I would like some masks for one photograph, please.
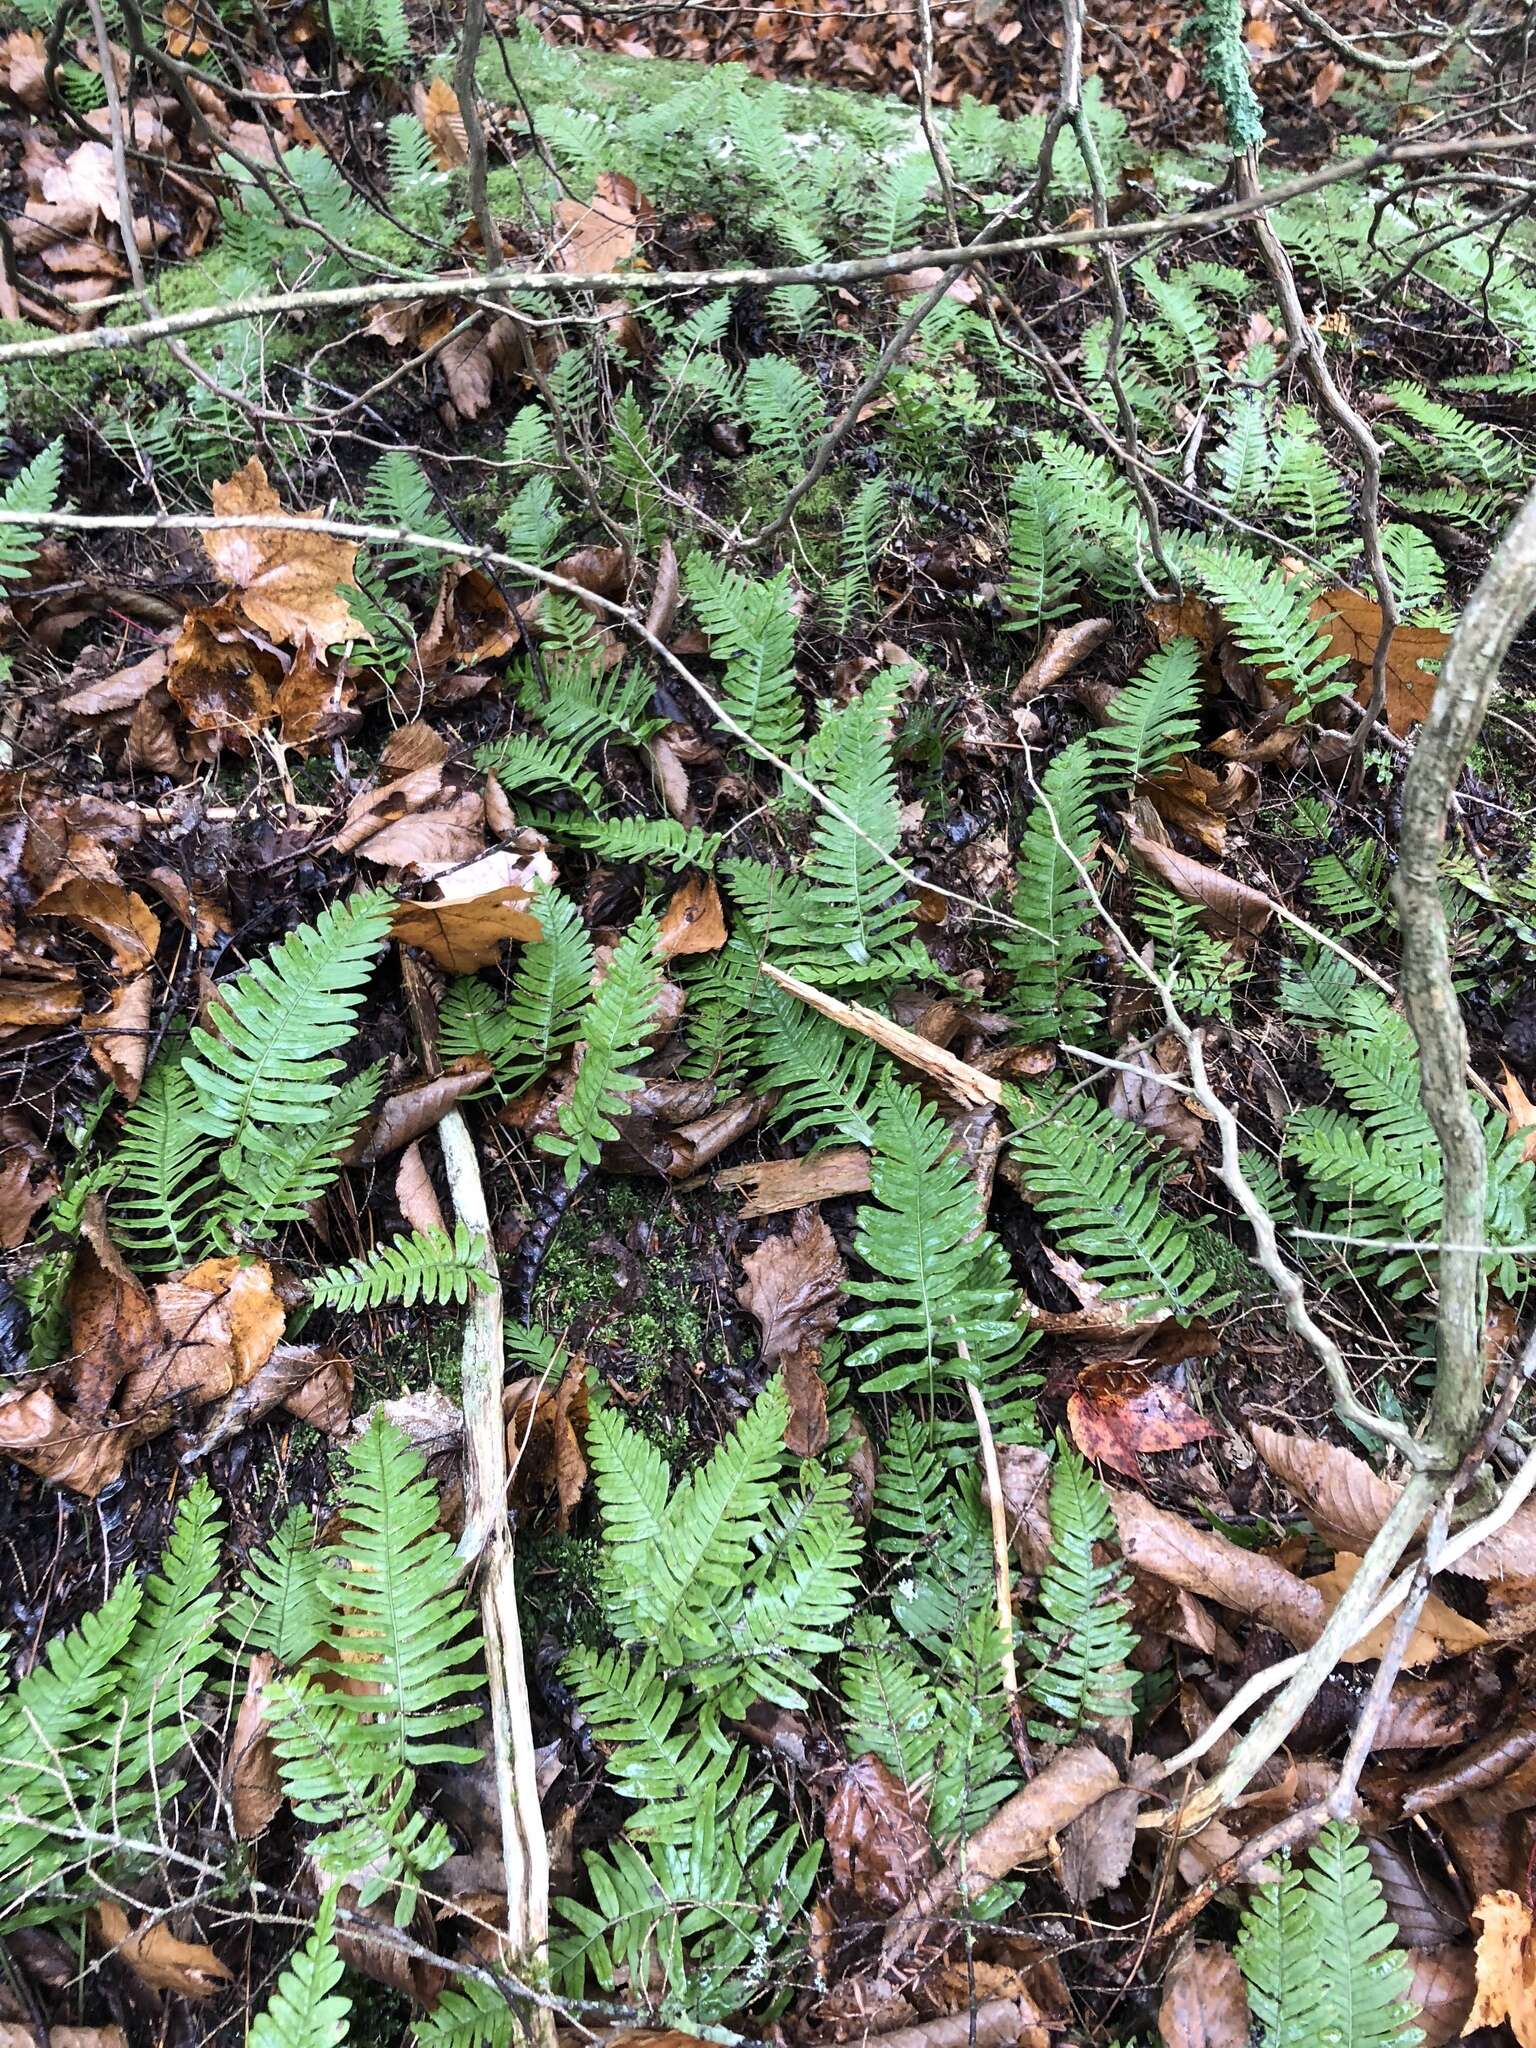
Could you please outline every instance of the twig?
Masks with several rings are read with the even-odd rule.
[[[978,1433],[991,1532],[999,1644],[999,1663],[1014,1748],[1022,1766],[1033,1769],[1022,1709],[1015,1649],[1009,1538],[1006,1507],[996,1444],[982,1393],[972,1377],[967,1374],[966,1388]],[[969,1350],[962,1339],[958,1347],[962,1360],[969,1364]]]
[[[979,238],[963,246],[909,248],[883,256],[773,267],[574,273],[540,267],[389,280],[376,283],[261,294],[168,315],[134,325],[106,325],[78,333],[10,343],[0,347],[0,365],[90,352],[109,353],[142,347],[165,338],[250,319],[465,296],[467,290],[503,292],[541,291],[556,297],[593,292],[651,293],[724,291],[743,286],[770,287],[798,283],[833,285],[870,281],[929,265],[969,267],[980,261],[1059,249],[1139,242],[1184,231],[1217,227],[1385,167],[1532,150],[1536,132],[1523,132],[1385,144],[1358,157],[1334,160],[1311,173],[1208,207],[1142,221],[1123,221],[986,242]]]
[[[1282,0],[1284,4],[1344,60],[1361,68],[1384,74],[1417,74],[1443,62],[1460,44],[1476,33],[1480,10],[1474,8],[1466,21],[1432,49],[1411,58],[1389,58],[1359,47],[1358,42],[1342,35],[1304,0]]]
[[[1437,883],[1447,808],[1482,726],[1508,647],[1536,608],[1536,497],[1534,490],[1515,517],[1469,600],[1455,628],[1404,785],[1399,865],[1391,887],[1402,930],[1404,999],[1421,1057],[1421,1096],[1439,1142],[1444,1163],[1436,1373],[1430,1425],[1444,1454],[1455,1457],[1475,1428],[1482,1404],[1481,1330],[1484,1287],[1481,1254],[1486,1203],[1486,1155],[1482,1129],[1461,1085],[1469,1046],[1451,971],[1448,926]]]

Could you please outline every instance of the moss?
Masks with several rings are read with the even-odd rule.
[[[607,1639],[599,1593],[603,1544],[597,1535],[578,1536],[535,1528],[519,1532],[515,1558],[519,1605],[531,1638],[547,1632],[568,1647],[583,1643],[602,1645]]]
[[[357,1361],[356,1405],[360,1410],[374,1400],[395,1398],[407,1392],[434,1387],[451,1399],[458,1399],[462,1389],[462,1328],[460,1314],[451,1312],[410,1317],[375,1341],[352,1347]]]

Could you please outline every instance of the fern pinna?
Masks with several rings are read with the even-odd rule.
[[[1132,1677],[1128,1662],[1138,1640],[1128,1623],[1129,1579],[1122,1566],[1099,1561],[1095,1547],[1116,1541],[1116,1527],[1104,1487],[1070,1443],[1058,1437],[1049,1493],[1050,1555],[1040,1579],[1038,1598],[1040,1615],[1029,1642],[1032,1667],[1028,1682],[1032,1700],[1051,1718],[1030,1728],[1038,1738],[1053,1742],[1069,1741],[1086,1728],[1130,1717]]]

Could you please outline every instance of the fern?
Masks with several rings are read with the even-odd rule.
[[[65,445],[62,438],[51,443],[0,490],[0,511],[10,514],[48,512],[55,508],[62,480]],[[20,524],[0,524],[0,594],[6,593],[26,576],[41,544],[40,530]]]
[[[1166,773],[1178,757],[1193,750],[1199,741],[1200,650],[1195,640],[1180,636],[1152,655],[1111,700],[1106,722],[1094,741],[1097,771],[1106,784],[1129,794],[1141,780]]]
[[[1096,843],[1093,750],[1080,739],[1055,756],[1041,778],[1040,799],[1029,814],[1020,841],[1012,913],[1019,927],[1002,932],[997,943],[998,962],[1015,977],[1008,1005],[1011,1020],[1027,1042],[1091,1035],[1101,1008],[1101,995],[1084,974],[1084,964],[1097,950],[1093,898],[1076,862],[1087,863]]]
[[[791,748],[802,732],[804,713],[795,688],[795,623],[790,604],[789,572],[786,568],[770,579],[751,580],[702,555],[692,556],[684,575],[689,596],[709,639],[711,656],[725,665],[718,694],[722,705],[759,746],[779,754]]]
[[[770,1117],[785,1142],[811,1134],[815,1150],[826,1144],[872,1145],[874,1138],[873,1112],[870,1100],[879,1052],[871,1040],[847,1032],[768,981],[750,987],[750,1055],[761,1089],[778,1094]]]
[[[635,920],[616,947],[603,980],[582,1011],[578,1030],[582,1048],[573,1088],[559,1109],[560,1132],[540,1134],[538,1145],[562,1160],[566,1182],[573,1185],[584,1167],[598,1164],[602,1145],[619,1137],[614,1118],[622,1114],[627,1098],[642,1084],[634,1069],[647,1056],[646,1035],[661,995],[662,972],[657,954],[658,926],[649,910]]]
[[[347,2038],[351,2007],[350,1997],[336,1991],[344,1968],[334,1940],[336,1893],[329,1889],[322,1899],[313,1929],[307,1941],[286,1966],[265,2009],[252,2021],[247,2037],[247,2048],[342,2048]]]
[[[112,1158],[108,1201],[114,1236],[122,1248],[142,1270],[160,1273],[192,1264],[199,1241],[197,1218],[215,1184],[210,1144],[195,1122],[199,1098],[178,1057],[162,1054],[146,1076],[137,1102],[125,1112],[119,1141]]]
[[[1354,1825],[1331,1820],[1319,1833],[1303,1873],[1292,1869],[1285,1858],[1278,1882],[1258,1888],[1244,1913],[1237,1948],[1261,2048],[1305,2048],[1318,2041],[1337,2042],[1340,2048],[1411,2048],[1423,2038],[1409,1997],[1410,1975],[1404,1955],[1392,1945],[1394,1932],[1364,1843]]]
[[[1397,446],[1399,466],[1422,477],[1446,476],[1464,484],[1502,489],[1519,481],[1520,461],[1518,450],[1496,430],[1466,417],[1455,407],[1434,398],[1411,380],[1397,380],[1387,385],[1383,393],[1398,413],[1432,438],[1422,443],[1397,425],[1392,415],[1381,420],[1382,431]]]
[[[330,21],[339,50],[369,71],[382,76],[398,69],[408,57],[410,46],[409,25],[402,0],[331,0]]]
[[[342,1061],[334,1055],[351,1038],[368,977],[388,935],[392,900],[379,890],[326,909],[314,923],[294,931],[264,960],[255,962],[231,983],[222,986],[212,1015],[213,1031],[194,1025],[184,1068],[198,1095],[194,1129],[224,1146],[228,1155],[257,1155],[271,1126],[304,1126],[329,1109]]]
[[[1073,532],[1066,496],[1057,482],[1040,464],[1026,464],[1016,471],[1009,487],[1009,571],[1004,593],[1014,629],[1037,632],[1074,609],[1075,593],[1082,578],[1083,560]]]
[[[1410,617],[1439,605],[1444,595],[1446,576],[1445,566],[1432,541],[1417,526],[1392,520],[1384,525],[1381,536],[1383,553],[1400,612]]]
[[[563,840],[608,863],[677,872],[692,866],[707,870],[714,866],[724,835],[681,825],[673,820],[632,817],[597,819],[533,811],[526,815],[526,823],[556,840]]]
[[[1386,853],[1379,841],[1363,837],[1337,853],[1325,853],[1312,863],[1304,881],[1307,894],[1342,937],[1396,923],[1388,898]]]
[[[1267,409],[1259,396],[1241,394],[1233,399],[1229,412],[1227,436],[1212,454],[1211,463],[1218,479],[1215,494],[1221,502],[1238,510],[1250,510],[1262,506],[1268,494],[1272,457]]]
[[[616,1791],[637,1804],[625,1821],[625,1833],[635,1839],[684,1844],[693,1834],[698,1798],[719,1796],[727,1804],[739,1795],[748,1759],[721,1730],[717,1710],[707,1705],[698,1725],[693,1726],[683,1686],[663,1672],[654,1652],[633,1661],[626,1650],[602,1652],[579,1645],[566,1659],[561,1671],[576,1697],[594,1738],[604,1745],[606,1774]]]
[[[1146,880],[1137,880],[1135,891],[1138,924],[1152,944],[1154,965],[1171,990],[1177,1007],[1188,1017],[1217,1017],[1232,1022],[1232,994],[1248,972],[1227,944],[1205,931],[1199,905],[1186,903],[1170,889]]]
[[[1134,1321],[1167,1314],[1185,1322],[1202,1305],[1210,1313],[1215,1278],[1201,1234],[1160,1204],[1158,1189],[1164,1170],[1142,1132],[1086,1098],[1066,1093],[1047,1097],[1013,1096],[1009,1103],[1015,1126],[1012,1147],[1024,1188],[1053,1233],[1103,1291],[1103,1299],[1135,1302]]]
[[[401,450],[390,450],[370,469],[361,509],[363,522],[444,540],[456,539],[455,529],[440,508],[435,491],[419,465]],[[441,557],[403,539],[393,544],[375,543],[370,550],[370,567],[388,580],[435,574]],[[420,134],[420,124],[411,117],[394,117],[408,122]]]
[[[476,1719],[478,1710],[468,1699],[478,1683],[474,1668],[481,1653],[453,1544],[439,1526],[439,1500],[420,1455],[395,1426],[379,1418],[348,1452],[348,1472],[343,1491],[344,1528],[338,1561],[323,1582],[335,1611],[329,1640],[348,1682],[336,1700],[371,1748],[397,1767],[476,1762],[478,1748],[446,1739],[450,1732]]]
[[[1312,592],[1287,578],[1280,568],[1239,548],[1202,545],[1192,551],[1194,568],[1205,591],[1222,610],[1233,638],[1245,655],[1263,670],[1275,687],[1293,698],[1290,719],[1297,720],[1349,688],[1345,657],[1327,652],[1329,643],[1312,615]]]
[[[979,1384],[1013,1369],[1028,1347],[1006,1254],[985,1225],[974,1176],[939,1116],[913,1089],[886,1080],[876,1095],[875,1145],[871,1167],[871,1199],[859,1211],[854,1249],[874,1278],[847,1280],[846,1293],[863,1306],[845,1327],[866,1339],[846,1360],[850,1371],[882,1370],[862,1384],[866,1393],[967,1378]]]
[[[460,1221],[451,1234],[444,1230],[411,1231],[319,1276],[308,1285],[309,1306],[326,1307],[341,1313],[358,1313],[388,1305],[413,1306],[419,1299],[426,1305],[467,1302],[472,1291],[490,1285],[486,1269],[487,1243]]]
[[[784,357],[757,356],[746,365],[740,388],[740,407],[752,433],[754,451],[763,456],[777,473],[792,472],[804,462],[812,426],[823,411],[822,393],[816,383],[794,363]]]
[[[223,1169],[228,1185],[219,1195],[211,1233],[216,1244],[227,1245],[242,1240],[259,1244],[269,1239],[283,1224],[302,1222],[340,1174],[343,1160],[376,1099],[384,1071],[380,1061],[343,1084],[323,1114],[308,1128],[284,1128],[263,1137],[251,1148],[235,1147],[226,1157]]]
[[[1200,388],[1209,387],[1220,369],[1218,337],[1202,302],[1200,286],[1187,273],[1175,270],[1162,278],[1151,259],[1142,259],[1132,269],[1142,290],[1155,307],[1158,318],[1155,327],[1143,331],[1142,340],[1170,380],[1191,369]]]
[[[1029,1643],[1033,1666],[1028,1683],[1033,1700],[1052,1720],[1031,1730],[1047,1741],[1069,1741],[1086,1728],[1130,1717],[1132,1676],[1128,1663],[1137,1639],[1129,1624],[1129,1579],[1121,1565],[1096,1561],[1095,1546],[1116,1541],[1116,1526],[1104,1488],[1069,1442],[1059,1437],[1053,1466],[1049,1502],[1051,1548],[1038,1588],[1041,1619]]]
[[[873,567],[884,546],[891,522],[890,486],[884,477],[874,476],[862,483],[848,508],[839,543],[839,574],[825,586],[823,605],[829,628],[838,635],[847,632],[855,617],[869,602]]]
[[[325,1590],[328,1557],[318,1547],[313,1510],[300,1503],[285,1516],[266,1549],[253,1555],[244,1575],[241,1594],[232,1602],[226,1624],[230,1637],[243,1648],[266,1651],[286,1670],[298,1669],[329,1636],[331,1609]]]
[[[1309,417],[1298,408],[1287,414],[1286,430],[1276,438],[1267,502],[1278,523],[1295,535],[1310,551],[1326,557],[1349,538],[1354,516],[1348,491],[1321,442]]]
[[[773,941],[793,970],[819,986],[879,982],[929,971],[928,957],[912,938],[915,911],[903,892],[902,876],[889,859],[900,838],[900,812],[892,751],[891,721],[901,681],[901,672],[886,672],[841,709],[827,714],[815,738],[814,775],[833,802],[816,815],[800,878],[805,885],[802,893],[786,892]]]
[[[542,938],[523,946],[504,1001],[499,1004],[485,983],[462,977],[451,984],[440,1010],[440,1046],[446,1058],[478,1053],[492,1061],[497,1087],[505,1094],[517,1094],[542,1075],[578,1037],[580,1008],[590,992],[593,964],[591,943],[577,908],[553,886],[537,889],[531,907],[540,924]]]

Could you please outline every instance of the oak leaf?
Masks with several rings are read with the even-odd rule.
[[[1487,1643],[1487,1631],[1449,1607],[1436,1593],[1429,1593],[1402,1658],[1405,1668],[1416,1669],[1436,1661],[1443,1656],[1457,1655]],[[1344,1550],[1336,1551],[1333,1569],[1307,1582],[1323,1595],[1331,1611],[1355,1576],[1362,1560],[1358,1555]],[[1340,1654],[1342,1663],[1351,1664],[1379,1659],[1385,1652],[1398,1618],[1392,1614]]]
[[[1440,661],[1450,644],[1450,635],[1439,628],[1400,624],[1394,629],[1387,651],[1386,721],[1392,733],[1401,737],[1427,716],[1437,678],[1420,666],[1425,661]],[[1375,600],[1344,585],[1324,591],[1313,606],[1312,616],[1322,626],[1334,653],[1348,659],[1356,678],[1356,698],[1361,704],[1369,703],[1373,679],[1373,663],[1382,628],[1382,612]]]
[[[705,876],[694,876],[685,881],[668,902],[659,921],[658,952],[665,959],[711,953],[723,946],[727,936],[721,899],[713,879]]]
[[[554,868],[544,853],[522,858],[500,849],[438,879],[436,899],[397,904],[393,916],[393,933],[398,942],[418,947],[451,973],[463,974],[496,964],[503,941],[514,939],[531,943],[542,937],[542,928],[531,908],[534,882],[554,880]]]

